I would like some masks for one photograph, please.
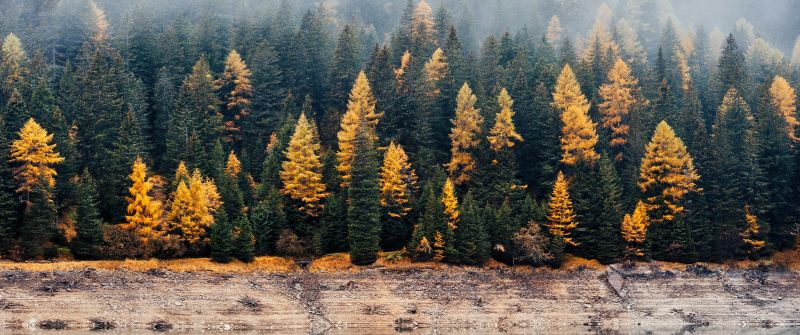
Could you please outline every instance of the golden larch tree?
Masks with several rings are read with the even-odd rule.
[[[241,172],[241,162],[233,151],[231,151],[228,156],[225,167],[224,171],[226,175],[235,179],[237,178]]]
[[[370,127],[376,127],[382,114],[376,112],[376,100],[373,94],[369,83],[363,69],[358,75],[349,96],[347,110],[342,119],[341,124],[341,128],[337,134],[338,144],[338,150],[336,154],[338,162],[337,170],[340,174],[340,183],[342,187],[348,187],[351,176],[351,169],[354,157],[354,143],[358,130],[359,125],[363,123]],[[375,131],[367,132],[374,135]],[[378,140],[373,137],[373,141]]]
[[[424,66],[425,71],[431,90],[428,94],[432,96],[440,95],[441,91],[438,87],[438,83],[447,76],[448,70],[447,58],[442,49],[438,47],[433,53],[431,57]]]
[[[94,25],[94,33],[91,39],[96,43],[106,41],[108,37],[108,33],[109,25],[105,12],[100,8],[97,5],[94,0],[89,0],[89,6],[90,12],[92,16],[92,20]]]
[[[568,183],[563,172],[559,172],[552,192],[549,199],[547,217],[548,221],[547,226],[550,232],[553,236],[557,236],[563,238],[565,243],[571,245],[576,246],[579,245],[570,238],[572,230],[576,228],[578,224],[575,213],[574,213],[571,200],[568,191]]]
[[[550,19],[548,23],[546,32],[545,37],[548,43],[552,46],[556,45],[560,39],[562,30],[563,30],[558,17],[559,16],[553,15]]]
[[[4,40],[2,46],[0,62],[0,74],[4,79],[4,89],[7,90],[13,88],[24,79],[28,71],[24,65],[28,58],[26,53],[19,38],[12,33],[9,33]],[[10,95],[9,91],[4,93]]]
[[[181,181],[173,196],[167,219],[171,226],[171,230],[177,229],[181,231],[184,240],[191,244],[195,244],[204,236],[207,229],[214,221],[214,214],[221,203],[219,200],[220,197],[212,181],[203,179],[199,170],[195,170],[188,182]]]
[[[330,195],[326,190],[326,186],[322,179],[322,167],[319,155],[320,146],[319,141],[314,134],[316,133],[314,124],[308,121],[303,112],[298,120],[286,152],[286,159],[282,164],[280,177],[283,184],[282,193],[292,199],[302,203],[300,210],[311,216],[319,215],[323,199]]]
[[[580,86],[569,64],[565,64],[557,80],[553,95],[554,100],[553,105],[561,111],[562,129],[561,139],[562,157],[561,162],[567,165],[575,165],[579,163],[585,163],[592,164],[599,159],[599,155],[595,150],[595,146],[599,140],[596,131],[596,126],[588,115],[590,104],[581,91]]]
[[[147,242],[162,235],[162,213],[161,202],[155,199],[149,194],[154,185],[147,179],[147,166],[140,157],[137,157],[132,166],[132,171],[129,177],[132,183],[127,199],[127,214],[125,217],[125,223],[120,227],[129,231],[135,232],[143,242]]]
[[[45,185],[51,188],[55,186],[55,182],[56,170],[51,166],[65,161],[56,150],[56,145],[51,143],[54,135],[49,133],[43,128],[31,117],[18,133],[19,138],[11,143],[10,158],[11,162],[20,164],[14,170],[14,177],[18,183],[17,193],[28,193],[32,192],[36,185]]]
[[[668,221],[683,213],[684,209],[682,202],[687,193],[697,190],[696,183],[699,179],[691,157],[681,139],[677,137],[674,130],[663,120],[658,125],[651,140],[645,148],[646,152],[641,164],[638,185],[645,196],[644,201],[651,219],[655,222]]]
[[[647,207],[642,201],[638,201],[633,213],[634,214],[625,214],[621,227],[621,234],[627,245],[626,248],[628,253],[637,257],[641,257],[645,256],[644,244],[646,240],[646,236],[649,225],[649,220],[647,212]]]
[[[496,114],[495,123],[488,134],[487,139],[490,144],[491,149],[497,152],[506,149],[512,148],[516,142],[524,141],[522,137],[516,130],[513,120],[514,113],[512,109],[513,101],[505,88],[503,88],[497,98],[498,104],[500,108],[499,112]]]
[[[397,211],[387,214],[396,218],[407,216],[411,211],[410,200],[412,195],[412,191],[416,188],[417,180],[416,174],[410,163],[407,155],[401,146],[391,142],[388,147],[385,153],[383,163],[380,172],[381,205],[384,207],[391,207]]]
[[[400,63],[400,67],[394,70],[394,72],[397,84],[397,90],[399,94],[405,94],[409,92],[410,88],[410,82],[409,78],[411,74],[410,71],[411,59],[411,55],[410,51],[406,50],[402,56]]]
[[[608,74],[608,78],[606,83],[600,86],[599,90],[599,94],[603,101],[598,106],[602,116],[602,126],[606,128],[610,133],[610,147],[613,152],[615,160],[620,161],[623,159],[622,149],[627,141],[628,131],[629,133],[628,116],[636,100],[635,95],[637,89],[638,81],[633,76],[629,67],[621,58],[617,58],[616,62]]]
[[[187,185],[190,180],[190,176],[189,171],[185,163],[186,162],[180,161],[176,170],[174,178],[174,189],[177,189],[177,185],[179,185],[181,181],[182,182],[187,183]]]
[[[442,197],[441,201],[442,201],[445,217],[447,221],[449,229],[454,231],[457,227],[459,218],[458,203],[455,193],[455,189],[452,181],[448,178],[443,186]]]
[[[477,98],[472,92],[466,81],[459,91],[456,102],[455,119],[451,120],[453,127],[449,136],[451,140],[451,159],[447,166],[450,177],[454,183],[460,185],[465,183],[470,179],[470,175],[476,168],[476,161],[471,151],[475,149],[480,142],[479,138],[484,120],[480,114],[480,110],[475,108]]]
[[[748,253],[754,253],[762,249],[767,243],[759,237],[761,228],[756,215],[751,213],[748,205],[745,205],[744,210],[746,226],[740,234],[741,239],[749,249]]]
[[[412,23],[411,36],[413,40],[431,41],[435,41],[435,32],[434,23],[432,17],[432,10],[429,4],[425,0],[421,0],[412,13]]]
[[[252,103],[251,99],[253,92],[253,87],[250,81],[251,72],[239,54],[236,50],[231,50],[226,59],[224,70],[218,84],[224,90],[226,110],[224,124],[225,140],[229,142],[237,141],[241,141],[241,118],[249,115],[249,108]]]
[[[791,139],[794,141],[798,140],[795,131],[798,122],[796,114],[796,92],[784,78],[780,76],[775,76],[769,89],[770,96],[772,105],[781,113],[785,119],[788,127],[787,131]]]

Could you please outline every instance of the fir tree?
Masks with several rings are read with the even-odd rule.
[[[376,259],[379,248],[381,226],[380,221],[380,200],[379,171],[379,163],[374,142],[374,130],[367,126],[365,121],[361,122],[354,143],[354,157],[352,167],[352,183],[348,189],[348,196],[349,204],[347,217],[349,226],[350,254],[352,263],[359,265],[372,264]]]
[[[487,260],[490,254],[490,246],[489,237],[486,231],[486,223],[481,208],[479,207],[471,193],[467,193],[462,202],[459,210],[460,214],[459,223],[454,232],[454,246],[459,257],[459,262],[465,264],[481,264]]]
[[[623,218],[622,199],[622,191],[619,178],[617,175],[616,170],[611,160],[604,155],[600,160],[598,165],[599,169],[600,183],[602,191],[600,195],[602,203],[602,210],[599,218],[600,224],[597,231],[596,254],[599,261],[605,264],[615,261],[621,253],[621,245],[619,225]]]
[[[319,253],[325,253],[346,252],[350,248],[348,235],[349,231],[347,193],[342,191],[331,195],[326,199],[325,206],[320,218],[320,226],[319,235],[317,243],[317,249]]]
[[[266,192],[266,198],[258,203],[251,212],[249,221],[253,226],[253,234],[255,238],[255,251],[256,255],[265,255],[272,254],[275,250],[275,244],[278,238],[280,231],[286,228],[286,217],[280,195],[277,190],[272,188]]]
[[[255,238],[253,232],[253,228],[246,216],[240,216],[236,223],[237,233],[233,243],[235,257],[241,261],[247,263],[252,262],[255,258]]]
[[[215,219],[215,223],[211,226],[210,239],[211,259],[216,262],[225,263],[229,262],[232,260],[234,253],[234,246],[232,228],[229,222],[224,207],[217,212]]]
[[[92,176],[89,173],[88,169],[84,169],[77,191],[78,198],[78,206],[76,212],[76,221],[75,225],[76,235],[71,242],[71,248],[72,254],[79,258],[93,258],[97,256],[96,250],[103,238],[102,223],[97,207],[98,203],[98,196]]]

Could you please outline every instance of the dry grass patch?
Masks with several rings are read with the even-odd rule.
[[[606,267],[600,263],[596,260],[588,259],[568,254],[564,257],[564,261],[560,269],[567,270],[587,269],[598,270],[602,270]]]
[[[207,271],[217,273],[282,272],[292,272],[298,269],[295,264],[290,258],[270,256],[257,257],[252,263],[244,263],[237,261],[224,264],[212,262],[209,258],[192,258],[165,260],[152,259],[146,260],[131,260],[117,261],[113,260],[93,261],[67,261],[45,262],[22,262],[0,261],[0,269],[13,270],[19,270],[35,272],[60,271],[78,270],[88,268],[93,268],[103,270],[124,270],[140,272],[146,272],[154,270],[166,270],[174,272],[194,272]]]
[[[360,267],[352,264],[350,260],[350,255],[347,253],[336,253],[323,256],[312,261],[308,268],[310,272],[346,272],[357,271]]]

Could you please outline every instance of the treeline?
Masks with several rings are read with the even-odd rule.
[[[2,103],[0,145],[0,253],[12,259],[51,257],[68,254],[78,258],[118,258],[211,256],[215,261],[251,260],[257,255],[305,256],[348,251],[354,264],[372,264],[380,251],[402,251],[414,259],[479,265],[491,257],[505,262],[558,265],[566,252],[608,263],[626,259],[654,259],[685,262],[764,257],[795,245],[800,178],[795,89],[799,68],[749,30],[738,29],[721,42],[718,35],[679,27],[666,19],[657,49],[645,49],[637,32],[654,22],[618,20],[608,6],[601,6],[594,25],[585,37],[571,38],[554,15],[541,35],[525,30],[485,38],[477,54],[466,49],[446,7],[434,12],[425,1],[408,3],[395,30],[383,45],[367,44],[362,25],[345,23],[332,39],[324,8],[308,10],[295,28],[288,1],[283,1],[273,20],[230,29],[211,19],[194,24],[179,18],[162,27],[151,24],[135,25],[121,38],[113,33],[102,9],[88,1],[89,33],[73,58],[28,49],[13,32],[4,39],[0,64]]]

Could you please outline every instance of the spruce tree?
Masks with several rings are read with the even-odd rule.
[[[275,244],[281,231],[286,228],[286,217],[280,195],[274,188],[270,188],[266,193],[264,200],[260,201],[251,212],[249,221],[253,226],[253,234],[255,238],[255,255],[265,255],[272,254],[275,250]]]
[[[319,234],[316,241],[318,253],[324,254],[325,253],[346,252],[350,248],[348,235],[349,231],[347,192],[341,191],[333,194],[326,199],[325,206],[320,218],[320,225]]]
[[[10,147],[8,139],[6,135],[4,118],[0,115],[0,254],[5,254],[11,246],[11,244],[17,233],[17,225],[18,203],[14,193],[15,187],[13,180],[13,172],[9,162],[9,153]]]
[[[233,243],[234,249],[234,254],[236,258],[243,262],[248,263],[253,261],[255,257],[255,238],[253,232],[253,228],[247,216],[240,216],[236,224],[237,233]]]
[[[597,231],[596,254],[599,261],[605,264],[613,262],[621,255],[621,243],[619,226],[623,218],[623,212],[621,200],[622,196],[622,191],[619,178],[617,175],[614,165],[609,158],[604,155],[599,162],[599,174],[602,193],[600,194],[602,205],[602,209],[599,222],[600,224]]]
[[[234,246],[232,230],[229,220],[224,208],[220,208],[215,217],[215,223],[211,226],[210,237],[210,247],[211,259],[216,262],[222,263],[226,263],[232,260],[234,253]]]
[[[459,257],[459,263],[475,265],[481,264],[487,260],[490,254],[490,242],[486,230],[486,222],[481,209],[476,202],[471,193],[467,193],[461,204],[459,224],[454,233],[455,248]]]
[[[354,141],[354,154],[352,168],[352,183],[348,189],[349,204],[347,217],[349,226],[350,254],[352,263],[359,265],[372,264],[376,259],[379,248],[381,226],[380,221],[380,201],[379,172],[379,163],[374,141],[374,130],[367,126],[363,120]]]
[[[76,220],[75,227],[76,235],[73,239],[70,247],[73,255],[78,258],[93,258],[97,256],[95,248],[99,245],[103,238],[102,223],[97,207],[98,203],[98,196],[93,179],[88,170],[84,169],[77,189],[78,205],[76,212]]]

